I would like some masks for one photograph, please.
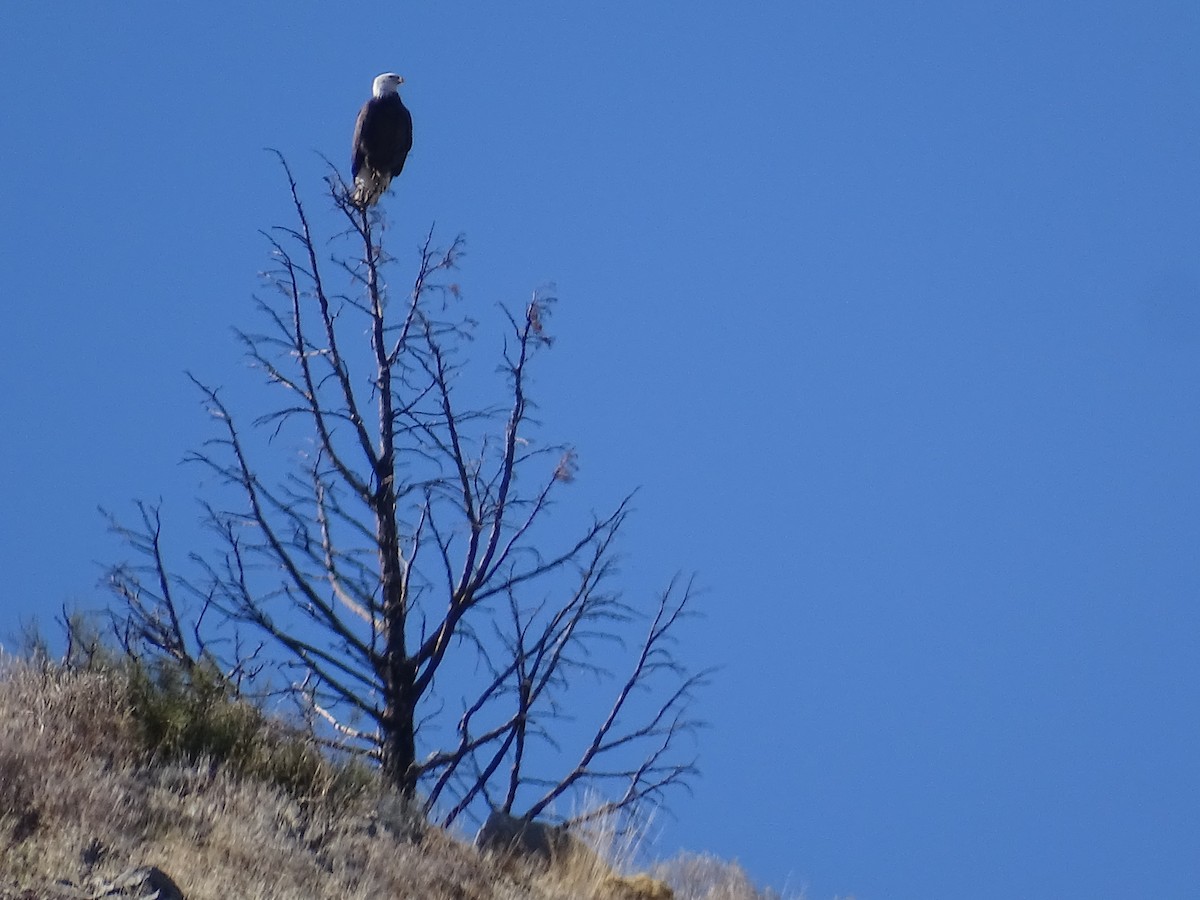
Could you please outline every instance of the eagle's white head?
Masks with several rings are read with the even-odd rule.
[[[394,73],[385,73],[379,75],[374,79],[373,86],[373,96],[377,98],[389,95],[396,94],[398,86],[404,82],[403,77]]]

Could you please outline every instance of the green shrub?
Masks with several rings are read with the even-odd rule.
[[[254,704],[237,696],[235,689],[214,666],[204,662],[188,667],[169,661],[159,661],[151,666],[133,664],[129,680],[129,700],[133,721],[145,752],[156,762],[207,763],[235,775],[275,784],[300,798],[335,796],[346,799],[363,791],[376,780],[371,769],[354,761],[331,761],[309,735],[273,719]]]
[[[186,669],[179,665],[160,663],[149,668],[135,664],[129,680],[129,698],[134,719],[146,750],[157,760],[194,762],[205,757],[217,765],[231,764],[240,768],[251,758],[264,726],[262,714],[251,706],[236,699],[227,683],[213,666],[202,664]]]

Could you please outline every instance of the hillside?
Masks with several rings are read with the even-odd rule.
[[[422,825],[362,767],[335,766],[300,738],[286,733],[251,708],[222,697],[180,698],[116,668],[77,672],[9,660],[0,671],[0,900],[135,896],[184,896],[187,900],[379,897],[431,900],[552,900],[557,898],[719,900],[766,900],[737,865],[691,855],[652,865],[649,876],[621,877],[634,854],[608,833],[588,836],[598,853],[547,868],[478,852],[464,837]]]

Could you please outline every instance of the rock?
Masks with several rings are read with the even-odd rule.
[[[128,870],[111,881],[102,882],[90,895],[95,900],[111,897],[130,897],[139,900],[185,900],[184,894],[167,874],[155,866],[138,866]]]
[[[547,863],[564,863],[569,858],[582,856],[595,857],[594,851],[569,833],[566,825],[556,825],[512,816],[500,810],[494,810],[478,833],[474,844],[481,849],[503,855],[515,856]]]
[[[644,874],[625,876],[617,874],[591,847],[569,832],[568,827],[515,817],[495,809],[476,836],[476,846],[504,857],[531,860],[546,865],[569,866],[572,871],[597,880],[603,889],[595,895],[610,900],[673,900],[675,894],[666,883]]]

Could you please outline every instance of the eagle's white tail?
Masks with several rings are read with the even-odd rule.
[[[364,167],[355,178],[355,185],[351,200],[354,204],[361,207],[373,206],[388,188],[391,180],[391,175],[370,170]]]

